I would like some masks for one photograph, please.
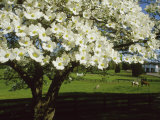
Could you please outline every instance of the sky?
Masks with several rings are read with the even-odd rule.
[[[142,11],[146,14],[148,13],[144,10],[146,6],[147,5],[149,4],[145,2],[144,2],[140,2],[140,7],[141,5]],[[155,16],[157,17],[155,18],[160,20],[160,16]],[[152,1],[153,2],[157,0],[149,0],[148,1]],[[147,0],[141,0],[143,1],[147,1]]]
[[[140,5],[144,13],[147,14],[147,12],[143,9],[147,6],[145,5],[148,5],[148,3],[141,3]]]

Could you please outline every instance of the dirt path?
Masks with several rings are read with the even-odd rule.
[[[159,77],[160,77],[160,74],[158,73],[145,73],[148,75]]]

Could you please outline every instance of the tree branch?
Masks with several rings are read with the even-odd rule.
[[[145,40],[142,42],[138,41],[134,42],[130,42],[125,44],[116,45],[112,48],[117,49],[121,49],[126,47],[130,47],[128,46],[133,45],[137,43],[145,43],[149,40]]]
[[[31,79],[32,83],[31,86],[32,84],[31,89],[33,97],[37,98],[35,99],[42,98],[42,94],[43,82],[43,70],[39,63],[35,62],[34,61],[34,66],[35,70],[34,71],[33,78]]]
[[[24,70],[20,67],[22,66],[20,66],[14,62],[12,61],[9,61],[3,65],[7,65],[14,69],[25,82],[29,87],[33,86],[31,84],[31,79],[25,71],[22,71]]]
[[[61,85],[65,79],[66,78],[67,78],[70,72],[72,72],[75,67],[79,65],[79,63],[72,63],[72,67],[68,67],[68,68],[61,72],[62,71],[57,70],[53,79],[52,78],[52,82],[45,97],[45,100],[49,102],[50,101],[54,100],[56,96],[57,97],[58,96],[58,92],[60,88]]]

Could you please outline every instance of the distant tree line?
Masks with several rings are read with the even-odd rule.
[[[112,61],[109,63],[109,67],[106,69],[102,71],[103,70],[100,70],[95,67],[87,67],[87,68],[82,65],[75,68],[73,72],[81,73],[85,73],[98,74],[107,74],[107,71],[110,70],[114,70],[116,74],[117,73],[120,73],[121,70],[132,70],[132,76],[138,77],[140,74],[144,73],[144,71],[142,65],[143,64],[137,63],[131,64],[124,62],[117,64],[115,62]]]

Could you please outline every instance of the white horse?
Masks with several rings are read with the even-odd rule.
[[[69,81],[72,81],[73,80],[72,77],[69,77]]]
[[[97,84],[94,89],[98,89],[100,86],[101,85]]]
[[[77,76],[81,77],[85,75],[82,73],[77,73]]]
[[[132,86],[139,86],[139,82],[135,81],[132,81]]]

